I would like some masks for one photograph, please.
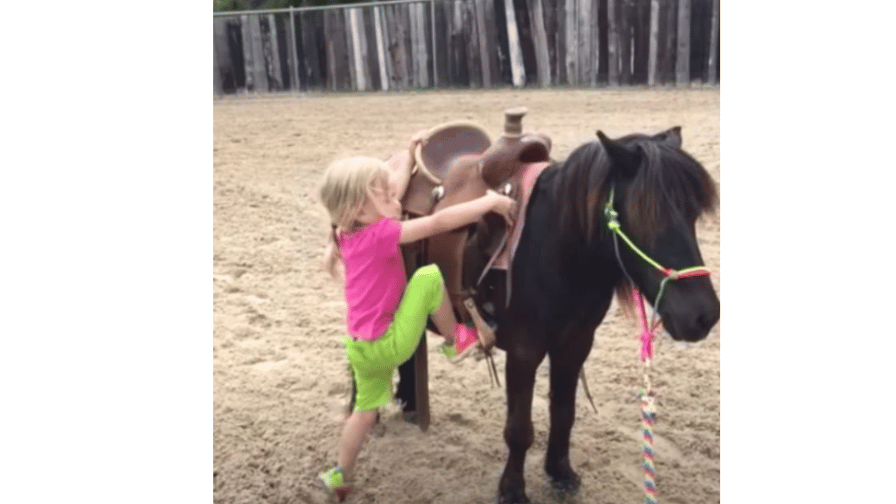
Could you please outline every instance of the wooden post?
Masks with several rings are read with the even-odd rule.
[[[407,89],[410,82],[407,43],[406,39],[407,31],[407,26],[405,14],[407,7],[406,5],[392,5],[392,16],[389,16],[390,23],[394,26],[388,31],[393,41],[391,45],[394,49],[392,66],[398,89]]]
[[[650,8],[650,0],[635,0],[633,11],[633,33],[634,37],[633,42],[633,64],[632,68],[633,76],[632,82],[635,84],[645,84],[647,81],[647,63],[649,56],[649,30]]]
[[[419,3],[414,4],[409,4],[411,39],[412,59],[412,69],[414,77],[414,81],[417,87],[429,87],[427,67],[427,58],[425,28],[424,6]]]
[[[451,10],[449,18],[450,53],[449,62],[449,69],[451,77],[451,83],[455,86],[461,85],[467,87],[470,85],[469,76],[466,70],[466,45],[463,34],[463,21],[462,6],[459,0],[446,3]]]
[[[317,12],[299,13],[300,22],[299,24],[302,37],[302,56],[300,64],[300,75],[308,82],[303,82],[307,89],[326,89],[326,84],[323,73],[326,66],[326,54],[324,54],[324,61],[321,60],[318,48],[319,41],[324,39],[321,35],[325,26],[324,13],[319,11]]]
[[[254,74],[254,66],[252,46],[252,39],[250,31],[248,15],[240,15],[240,24],[244,64],[245,86],[246,91],[255,89]]]
[[[566,0],[546,0],[545,4],[548,14],[546,29],[552,39],[548,42],[551,44],[552,84],[562,84],[566,82],[565,61],[566,46],[565,43],[565,18]]]
[[[407,8],[409,13],[409,24],[408,28],[410,37],[410,47],[411,79],[413,87],[420,87],[419,72],[420,63],[418,59],[419,49],[419,25],[416,10],[417,4],[407,4]]]
[[[566,71],[568,84],[576,85],[580,82],[579,77],[579,53],[578,30],[579,26],[578,19],[578,14],[579,0],[566,0],[565,30],[566,60]]]
[[[499,39],[497,21],[497,16],[495,2],[491,0],[486,0],[484,11],[484,16],[485,34],[487,42],[490,77],[492,84],[503,83],[503,78],[499,56]]]
[[[590,82],[592,86],[596,86],[598,82],[598,75],[600,68],[600,53],[601,47],[600,43],[599,18],[600,0],[591,0],[591,8],[589,16],[591,37],[590,43],[591,47],[591,77]]]
[[[632,5],[630,0],[620,0],[617,4],[617,19],[619,23],[617,31],[619,35],[620,75],[620,84],[626,86],[631,84],[632,70],[631,66],[632,44]]]
[[[213,79],[215,97],[223,94],[223,78],[226,70],[232,66],[229,59],[227,34],[225,25],[226,21],[224,18],[217,17],[213,19],[213,39],[214,43],[213,52],[213,65],[214,81]]]
[[[299,68],[297,41],[297,36],[295,26],[294,7],[290,6],[289,28],[287,31],[290,41],[291,72],[293,81],[292,84],[292,90],[299,91],[301,87],[301,82]]]
[[[544,14],[544,25],[546,36],[546,40],[548,59],[550,83],[557,84],[557,38],[558,33],[557,20],[557,10],[556,6],[557,0],[542,0],[542,6]]]
[[[386,43],[384,37],[384,22],[382,12],[382,7],[373,7],[374,18],[374,22],[376,38],[377,54],[379,64],[380,82],[380,89],[385,91],[389,90],[390,74],[390,70],[387,65],[388,60],[386,50]]]
[[[597,74],[592,67],[593,59],[592,52],[593,48],[592,21],[592,0],[578,0],[577,15],[577,30],[578,34],[577,41],[579,47],[578,54],[578,81],[583,84],[593,84],[592,74]]]
[[[365,51],[366,57],[365,64],[367,67],[368,85],[368,89],[373,90],[377,90],[382,89],[380,65],[377,48],[376,25],[373,10],[373,8],[365,8],[361,10],[361,23],[363,36],[365,40]]]
[[[661,47],[659,53],[660,58],[659,61],[658,77],[662,83],[675,83],[676,38],[677,12],[677,0],[660,0],[660,36],[659,36]]]
[[[430,64],[433,84],[433,87],[439,87],[439,80],[437,68],[437,53],[436,32],[435,9],[434,2],[429,2],[430,41],[430,49],[429,54],[431,65]]]
[[[475,4],[475,0],[459,0],[458,3],[461,7],[461,11],[463,31],[462,39],[465,47],[465,56],[467,64],[467,70],[469,78],[469,86],[481,88],[483,84],[481,57],[479,42],[478,25],[476,21]]]
[[[270,90],[270,86],[268,81],[266,64],[263,52],[263,46],[260,25],[260,17],[257,15],[249,15],[249,28],[251,44],[251,49],[253,65],[253,76],[254,90],[257,92]]]
[[[648,86],[655,86],[657,82],[657,58],[659,26],[659,0],[651,0],[650,5],[650,31],[648,63]]]
[[[440,86],[448,86],[452,85],[450,67],[450,32],[448,18],[446,14],[447,2],[431,2],[434,18],[434,41],[433,45],[434,61],[433,67],[434,83]]]
[[[716,84],[717,82],[718,62],[719,34],[719,0],[713,0],[712,13],[709,56],[708,63],[708,82],[711,84]]]
[[[608,24],[609,29],[608,44],[608,82],[610,86],[620,86],[620,78],[619,71],[620,67],[619,40],[619,25],[618,21],[619,17],[617,10],[619,0],[607,0]]]
[[[475,5],[476,31],[478,36],[479,58],[481,67],[482,83],[483,87],[488,88],[492,87],[491,70],[491,64],[489,52],[491,47],[488,38],[486,29],[485,4],[486,0],[475,0]]]
[[[520,87],[525,84],[525,72],[520,43],[519,34],[517,29],[516,18],[513,0],[504,0],[505,13],[507,26],[509,53],[513,86]]]
[[[358,66],[357,58],[355,53],[357,46],[354,35],[354,27],[352,24],[352,9],[343,9],[344,16],[343,19],[344,25],[343,40],[345,44],[348,60],[347,68],[349,75],[349,89],[354,90],[359,90],[358,81]]]
[[[359,8],[347,8],[348,18],[348,29],[349,35],[348,39],[352,61],[350,68],[352,70],[353,84],[353,88],[365,92],[368,88],[369,79],[367,75],[366,54],[366,39],[361,20],[361,12]]]
[[[545,26],[544,18],[545,18],[542,0],[527,0],[530,16],[530,22],[536,62],[536,69],[539,85],[542,87],[549,87],[551,82],[550,69],[550,59],[548,49],[548,38]]]
[[[282,90],[284,86],[282,80],[282,69],[280,59],[279,45],[274,14],[270,13],[267,15],[268,27],[268,34],[270,38],[272,75],[269,76],[269,90]]]
[[[213,96],[218,97],[223,94],[223,87],[219,69],[218,66],[218,62],[217,51],[216,52],[213,47]]]
[[[679,0],[678,9],[677,38],[676,73],[676,86],[689,86],[690,82],[690,36],[691,4],[691,0]]]
[[[351,88],[351,76],[348,71],[351,67],[349,60],[346,45],[347,38],[344,13],[340,11],[328,10],[324,12],[325,27],[324,29],[327,53],[327,73],[328,89],[333,90]]]

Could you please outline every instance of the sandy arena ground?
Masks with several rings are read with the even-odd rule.
[[[321,259],[328,229],[324,210],[317,201],[316,188],[323,169],[331,160],[348,155],[386,156],[392,150],[405,147],[412,132],[456,119],[477,122],[495,138],[502,129],[504,108],[528,106],[524,128],[544,131],[553,138],[553,159],[564,159],[577,145],[594,140],[598,127],[612,137],[632,132],[653,132],[682,125],[685,148],[720,180],[719,137],[720,92],[717,88],[693,90],[456,91],[391,94],[347,94],[221,99],[214,103],[214,503],[325,503],[315,475],[335,461],[337,438],[350,392],[350,379],[342,346],[344,302],[337,286],[323,271]],[[504,460],[504,389],[490,388],[485,362],[464,361],[455,366],[434,355],[430,359],[431,428],[425,433],[389,411],[359,456],[356,490],[347,503],[493,503]],[[580,385],[570,459],[584,481],[574,503],[643,503],[637,391],[642,383],[636,329],[614,306],[597,332],[595,345],[585,367],[598,412],[594,414]],[[665,340],[659,345],[651,377],[658,395],[656,437],[658,499],[663,504],[704,504],[720,502],[720,323],[700,347],[680,348]],[[539,369],[533,406],[535,440],[526,464],[527,492],[534,503],[556,503],[542,469],[548,434],[548,359]],[[717,290],[720,284],[718,214],[697,222],[701,249]],[[497,364],[503,380],[504,354],[498,351]],[[441,338],[427,338],[432,353]]]

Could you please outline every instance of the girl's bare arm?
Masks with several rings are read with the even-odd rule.
[[[494,211],[502,215],[510,222],[512,209],[515,203],[511,198],[489,191],[486,195],[471,201],[449,207],[432,215],[403,221],[401,231],[400,244],[410,243],[474,223],[484,214],[490,211]]]
[[[397,153],[386,162],[390,165],[391,170],[389,183],[391,188],[399,199],[403,196],[408,186],[415,163],[415,151],[418,144],[424,144],[426,140],[426,130],[421,130],[414,134],[411,138],[409,146],[407,151]]]

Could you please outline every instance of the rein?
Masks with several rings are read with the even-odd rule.
[[[604,213],[607,219],[607,225],[613,236],[615,255],[622,270],[631,285],[635,303],[638,309],[639,320],[641,327],[640,341],[641,345],[640,359],[644,364],[644,387],[638,393],[641,407],[641,425],[645,504],[657,504],[653,442],[653,427],[655,420],[655,407],[648,370],[653,356],[653,341],[655,337],[654,331],[660,326],[662,320],[657,320],[659,307],[667,285],[670,280],[710,275],[710,270],[704,266],[696,266],[678,270],[665,268],[646,254],[621,230],[618,215],[613,206],[614,202],[615,187],[612,185]],[[624,265],[619,252],[619,237],[623,240],[635,254],[664,275],[653,306],[650,324],[648,324],[644,302],[640,292]]]

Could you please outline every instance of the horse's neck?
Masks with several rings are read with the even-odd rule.
[[[577,272],[579,277],[594,285],[609,283],[611,288],[622,273],[615,255],[612,237],[606,230],[606,223],[602,215],[594,217],[593,222],[596,229],[592,230],[593,239],[589,242],[583,229],[579,228],[583,223],[568,223],[565,229],[560,221],[560,215],[565,205],[573,205],[577,203],[563,196],[563,185],[571,182],[561,177],[558,169],[542,172],[529,204],[533,211],[547,212],[549,225],[530,237],[539,241],[540,246],[556,247],[557,253],[565,266]],[[597,211],[601,211],[602,206],[598,205]],[[576,183],[587,183],[586,179]]]

